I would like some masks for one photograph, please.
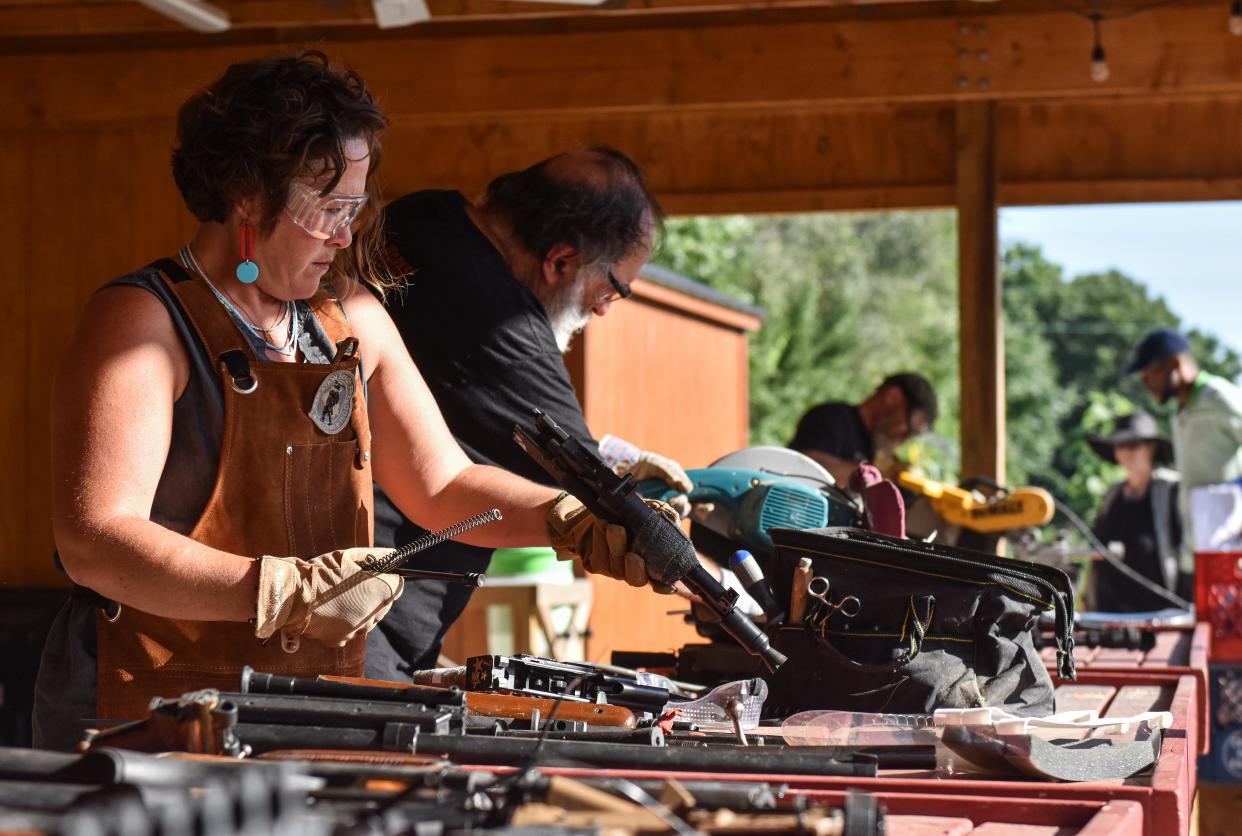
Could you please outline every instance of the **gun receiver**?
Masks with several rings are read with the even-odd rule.
[[[535,714],[547,721],[556,699],[477,692],[467,692],[461,695],[465,705],[473,714],[497,718],[530,721]],[[619,705],[572,702],[562,702],[556,713],[556,719],[573,722],[582,722],[588,725],[632,729],[636,728],[636,719],[632,711]],[[419,687],[381,680],[322,675],[315,680],[301,680],[347,685],[354,693],[367,694],[361,698],[373,700],[393,699],[400,700],[403,690]],[[428,688],[427,690],[441,690],[445,693],[452,693],[443,689]]]
[[[596,455],[566,433],[547,415],[536,409],[534,413],[535,436],[516,424],[514,430],[516,442],[559,483],[597,516],[627,528],[634,552],[642,556],[652,577],[669,584],[681,581],[719,618],[721,627],[751,654],[759,657],[769,671],[776,671],[787,658],[771,646],[766,635],[736,607],[737,593],[726,589],[699,564],[692,545],[681,529],[645,504],[636,492],[636,485],[631,476],[619,477]]]
[[[467,659],[466,687],[472,692],[502,690],[555,699],[559,698],[571,704],[597,704],[602,697],[609,704],[657,716],[661,715],[669,701],[668,689],[640,683],[631,677],[606,672],[592,665],[560,662],[526,654],[513,656],[475,656]],[[564,717],[562,707],[556,716]]]

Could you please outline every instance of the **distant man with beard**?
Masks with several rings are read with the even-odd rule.
[[[929,381],[916,373],[905,372],[889,376],[859,405],[836,401],[821,403],[809,409],[800,420],[789,447],[803,453],[823,465],[841,486],[849,486],[849,477],[861,462],[874,462],[878,454],[890,454],[906,440],[928,431],[937,417],[937,398]]]
[[[605,315],[612,304],[630,296],[630,286],[649,257],[663,215],[635,163],[615,149],[596,147],[565,153],[493,180],[475,204],[455,191],[421,191],[404,196],[386,207],[385,222],[393,271],[407,274],[405,291],[392,294],[386,304],[412,356],[435,397],[451,431],[473,461],[498,466],[549,485],[548,475],[512,441],[513,424],[530,421],[530,407],[540,407],[573,437],[596,449],[561,356],[592,315]],[[411,671],[434,667],[444,635],[468,603],[470,588],[419,580],[405,585],[405,593],[368,639],[367,676],[408,680]],[[691,486],[679,464],[606,438],[604,458],[637,478],[658,477],[685,492]],[[417,568],[453,571],[484,571],[491,550],[450,542],[421,554]],[[376,490],[376,545],[400,547],[423,533]]]

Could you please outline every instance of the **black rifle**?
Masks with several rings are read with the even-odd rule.
[[[528,766],[534,755],[539,766],[585,766],[606,769],[639,769],[673,771],[874,777],[877,768],[875,757],[842,749],[839,753],[840,759],[825,756],[822,752],[803,753],[790,747],[738,747],[730,746],[695,748],[618,745],[610,743],[484,737],[477,735],[449,735],[419,734],[411,740],[412,753],[445,757],[456,763],[519,766]]]
[[[681,529],[642,501],[631,476],[619,477],[596,455],[566,433],[548,416],[536,408],[534,413],[535,435],[519,425],[514,426],[515,441],[565,489],[572,494],[597,516],[626,528],[633,551],[644,558],[648,573],[657,580],[670,585],[679,581],[701,598],[719,619],[722,628],[751,654],[759,657],[770,672],[777,669],[787,660],[784,655],[770,646],[767,636],[750,620],[736,609],[737,592],[726,589],[697,562],[693,546]]]
[[[279,694],[221,692],[206,688],[175,699],[155,698],[148,717],[90,734],[87,748],[116,747],[142,752],[172,751],[235,756],[281,748],[340,748],[408,750],[408,740],[422,733],[444,734],[463,731],[472,726],[485,731],[495,724],[490,720],[477,720],[464,706]],[[461,691],[442,693],[461,702]]]

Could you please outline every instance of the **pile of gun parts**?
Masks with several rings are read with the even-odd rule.
[[[0,809],[9,827],[76,836],[206,836],[246,833],[334,834],[545,833],[752,833],[879,834],[885,813],[872,797],[857,792],[833,807],[761,778],[765,774],[867,776],[910,757],[843,748],[790,748],[764,741],[752,728],[767,687],[758,679],[717,688],[718,699],[678,702],[666,687],[599,668],[525,656],[471,658],[468,667],[433,673],[438,685],[413,685],[354,679],[286,677],[246,670],[236,692],[206,690],[155,701],[142,720],[88,732],[81,755],[7,749],[0,758]],[[705,780],[702,773],[733,773],[738,779]],[[725,723],[696,723],[711,715]],[[753,730],[748,740],[742,714]]]

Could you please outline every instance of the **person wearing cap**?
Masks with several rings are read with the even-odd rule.
[[[878,455],[890,454],[905,441],[930,430],[938,411],[936,395],[929,381],[917,373],[903,372],[886,377],[870,396],[857,405],[837,401],[821,403],[809,409],[801,418],[789,447],[817,461],[829,471],[838,485],[846,486],[860,463],[874,461]]]
[[[1178,511],[1178,474],[1164,466],[1171,462],[1173,455],[1172,444],[1161,435],[1156,420],[1147,412],[1138,411],[1117,418],[1112,433],[1105,435],[1089,434],[1087,439],[1094,452],[1105,460],[1123,466],[1127,477],[1110,487],[1103,497],[1093,527],[1096,536],[1105,544],[1121,543],[1124,548],[1123,558],[1128,566],[1160,587],[1186,597],[1189,593],[1189,576],[1180,571],[1179,562],[1182,529]],[[1134,582],[1109,563],[1099,562],[1096,566],[1096,609],[1112,612],[1140,612],[1168,607],[1168,600]]]
[[[1194,543],[1189,506],[1190,495],[1195,488],[1231,482],[1242,477],[1242,388],[1225,379],[1202,371],[1192,355],[1190,344],[1184,335],[1170,328],[1159,328],[1148,334],[1139,345],[1127,373],[1139,373],[1144,385],[1159,404],[1176,400],[1177,410],[1172,420],[1174,463],[1181,476],[1179,512],[1188,543]],[[1192,556],[1184,549],[1182,571],[1193,573]]]

